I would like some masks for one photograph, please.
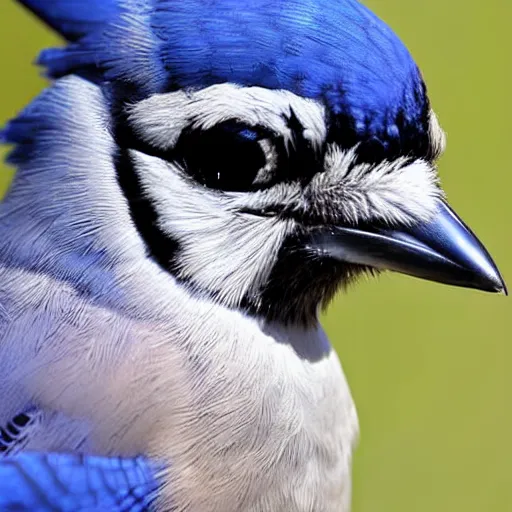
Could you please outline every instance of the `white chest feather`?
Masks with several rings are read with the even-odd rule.
[[[0,410],[15,413],[30,403],[44,412],[42,426],[32,437],[27,448],[36,450],[85,451],[89,453],[133,455],[145,453],[168,464],[161,510],[192,512],[345,512],[349,510],[351,453],[357,433],[356,412],[338,360],[319,327],[308,332],[261,325],[240,314],[197,301],[177,291],[163,309],[160,299],[164,294],[156,280],[153,287],[138,287],[139,294],[118,294],[134,301],[122,310],[87,301],[56,282],[13,269],[2,274],[12,282],[10,323],[4,325],[0,358],[11,370],[0,378],[2,389],[11,390],[0,397]]]
[[[296,353],[294,348],[285,342],[286,333],[275,333],[277,339],[262,335],[248,347],[244,341],[232,339],[228,351],[221,347],[211,353],[207,364],[197,368],[196,387],[193,393],[194,407],[201,412],[191,423],[182,425],[181,439],[187,438],[190,444],[174,457],[171,488],[187,489],[182,495],[195,500],[189,510],[257,512],[342,512],[349,511],[351,454],[358,429],[355,408],[335,352],[311,351],[319,358],[309,360]],[[299,334],[305,339],[295,341],[325,346],[325,335],[319,331]],[[178,510],[188,510],[186,503],[179,503]]]

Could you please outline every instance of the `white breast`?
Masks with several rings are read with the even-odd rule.
[[[348,512],[350,505],[351,481],[351,454],[358,431],[357,418],[352,398],[335,352],[331,350],[321,328],[306,332],[274,326],[261,330],[249,322],[239,324],[243,329],[233,329],[229,343],[216,344],[197,367],[193,397],[194,409],[201,412],[192,421],[183,423],[179,436],[188,441],[178,452],[173,453],[173,469],[170,473],[170,493],[178,510],[260,512]],[[175,493],[179,488],[183,500]]]
[[[349,510],[351,453],[357,433],[356,412],[338,360],[320,327],[309,331],[260,325],[244,315],[193,299],[160,274],[147,286],[148,273],[130,269],[122,290],[112,296],[123,298],[123,306],[102,304],[89,300],[62,283],[27,271],[10,270],[7,292],[10,322],[3,328],[0,355],[11,371],[2,374],[2,388],[10,390],[8,402],[0,399],[0,410],[14,412],[28,402],[47,412],[41,427],[28,444],[30,449],[130,455],[145,453],[169,463],[162,507],[165,511],[171,502],[176,511],[202,512],[345,512]]]

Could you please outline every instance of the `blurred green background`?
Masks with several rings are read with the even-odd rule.
[[[472,291],[456,289],[390,274],[361,284],[339,298],[326,315],[325,324],[339,352],[358,407],[362,432],[355,460],[354,512],[449,512],[512,511],[512,299]],[[409,47],[423,71],[433,104],[448,135],[448,150],[440,165],[441,178],[453,206],[482,238],[512,286],[512,208],[511,203],[512,171],[511,152],[512,90],[512,1],[492,0],[485,2],[454,0],[366,0],[367,4],[394,28]],[[10,0],[3,0],[0,10],[0,52],[2,67],[0,124],[10,118],[46,85],[31,63],[41,48],[59,43],[56,37]],[[3,168],[0,174],[0,191],[6,187],[13,171]]]

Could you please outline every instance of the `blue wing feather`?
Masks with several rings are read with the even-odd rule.
[[[143,458],[124,459],[74,455],[25,453],[16,456],[0,459],[0,510],[9,510],[42,512],[58,510],[62,512],[95,511],[117,511],[134,512],[150,510],[158,487],[154,468]]]

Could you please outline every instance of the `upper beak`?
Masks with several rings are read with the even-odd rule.
[[[326,232],[318,233],[312,237],[314,245],[333,258],[350,263],[390,270],[437,282],[487,291],[507,293],[506,286],[497,267],[488,252],[470,229],[444,201],[439,201],[437,213],[429,222],[422,223],[403,230],[378,230],[373,232],[343,227],[335,227]]]

